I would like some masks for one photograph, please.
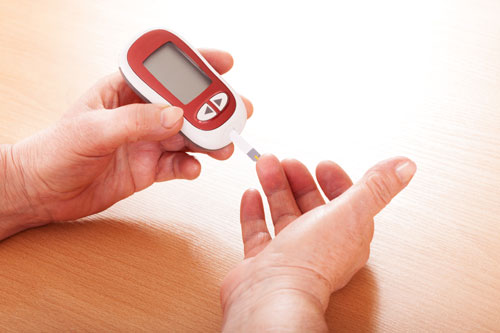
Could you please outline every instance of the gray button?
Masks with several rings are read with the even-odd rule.
[[[228,102],[228,97],[225,93],[221,92],[211,98],[210,100],[221,112],[225,108]]]
[[[214,99],[213,102],[215,104],[219,107],[222,105],[222,98],[218,98],[220,99]]]
[[[201,121],[206,121],[211,119],[215,117],[217,114],[206,102],[199,110],[197,114],[197,119]]]

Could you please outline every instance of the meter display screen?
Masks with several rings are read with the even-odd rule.
[[[195,98],[201,94],[205,89],[209,87],[212,82],[210,78],[205,75],[198,67],[171,42],[167,42],[147,58],[143,64],[160,83],[166,88],[178,99],[184,104],[189,104]]]

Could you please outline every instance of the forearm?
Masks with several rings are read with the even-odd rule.
[[[0,240],[4,239],[24,229],[44,224],[46,222],[41,220],[38,215],[32,201],[29,197],[28,191],[23,176],[22,171],[16,162],[14,157],[12,145],[0,145]]]

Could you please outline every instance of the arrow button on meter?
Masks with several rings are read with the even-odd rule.
[[[224,93],[222,92],[217,94],[210,99],[211,102],[221,111],[224,109],[228,101],[228,96]]]
[[[217,114],[206,102],[199,110],[197,113],[197,119],[201,121],[206,121],[211,119],[215,117]]]

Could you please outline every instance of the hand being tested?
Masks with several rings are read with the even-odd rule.
[[[373,218],[397,194],[408,184],[416,170],[415,164],[406,158],[394,158],[380,163],[370,169],[358,183],[354,184],[343,170],[334,162],[321,162],[316,169],[316,177],[321,188],[330,202],[325,202],[306,166],[295,160],[278,161],[273,155],[263,155],[257,164],[257,172],[271,210],[276,237],[272,239],[266,226],[262,200],[258,191],[249,189],[243,196],[241,203],[241,222],[245,260],[228,274],[222,285],[221,297],[224,314],[224,331],[230,332],[277,331],[328,331],[323,315],[329,301],[330,294],[346,285],[351,278],[367,261],[374,228]]]
[[[102,211],[120,200],[157,182],[175,179],[194,179],[199,175],[201,167],[199,162],[187,152],[200,152],[222,160],[230,157],[234,149],[232,144],[216,151],[206,151],[194,145],[179,132],[183,123],[183,111],[178,108],[144,103],[130,88],[118,72],[103,79],[85,94],[75,106],[70,109],[56,125],[17,144],[0,146],[0,240],[24,229],[54,221],[72,220]],[[202,50],[203,55],[219,73],[223,74],[232,67],[232,57],[223,51]],[[249,101],[243,98],[249,117],[253,111]]]

